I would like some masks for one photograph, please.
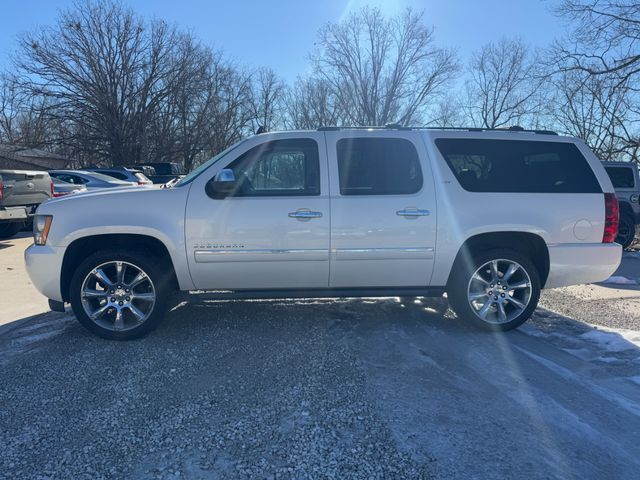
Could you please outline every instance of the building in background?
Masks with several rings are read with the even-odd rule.
[[[62,156],[38,149],[28,149],[14,145],[0,144],[0,169],[40,170],[57,169],[65,168],[69,162],[68,159]]]

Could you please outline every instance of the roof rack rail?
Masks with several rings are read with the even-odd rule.
[[[490,131],[513,132],[533,133],[543,135],[558,135],[558,133],[550,130],[526,129],[517,125],[506,128],[463,127],[416,127],[402,126],[398,124],[389,124],[384,126],[346,126],[342,127],[338,126],[325,126],[318,128],[318,131],[362,130],[387,130],[391,129],[396,130],[428,130],[451,131],[466,131],[475,132]]]

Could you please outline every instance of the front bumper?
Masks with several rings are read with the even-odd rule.
[[[26,221],[29,217],[29,212],[27,207],[5,207],[0,209],[0,221],[16,222],[21,221]]]
[[[64,247],[58,247],[32,245],[25,250],[24,255],[27,273],[36,289],[49,299],[61,302],[63,301],[60,286],[63,260],[65,249]]]
[[[599,244],[571,244],[549,245],[550,271],[544,288],[553,288],[579,284],[593,283],[603,281],[610,277],[619,267],[622,256],[622,248],[618,243]]]

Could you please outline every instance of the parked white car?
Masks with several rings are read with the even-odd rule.
[[[35,244],[25,251],[27,268],[34,285],[48,298],[53,309],[61,309],[69,301],[78,320],[91,331],[106,338],[125,339],[147,334],[163,317],[174,291],[217,291],[214,296],[238,298],[374,296],[427,296],[446,294],[458,316],[494,330],[509,330],[525,322],[536,308],[541,289],[606,280],[621,261],[621,246],[614,243],[618,222],[618,206],[612,185],[600,162],[582,141],[545,132],[415,129],[393,128],[359,129],[324,128],[317,131],[278,132],[254,136],[229,148],[172,186],[160,189],[121,188],[48,201],[39,208],[34,227]]]

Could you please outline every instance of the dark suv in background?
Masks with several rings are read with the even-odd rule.
[[[153,168],[155,174],[146,174],[154,184],[163,184],[175,179],[180,178],[185,174],[183,167],[179,164],[174,162],[154,162],[150,163],[143,163],[138,166],[144,167]]]
[[[616,242],[620,244],[626,249],[633,245],[636,234],[636,227],[640,222],[640,181],[638,167],[637,163],[623,162],[615,162],[609,161],[603,163],[604,167],[612,182],[620,205],[620,220],[618,236],[616,238]]]

